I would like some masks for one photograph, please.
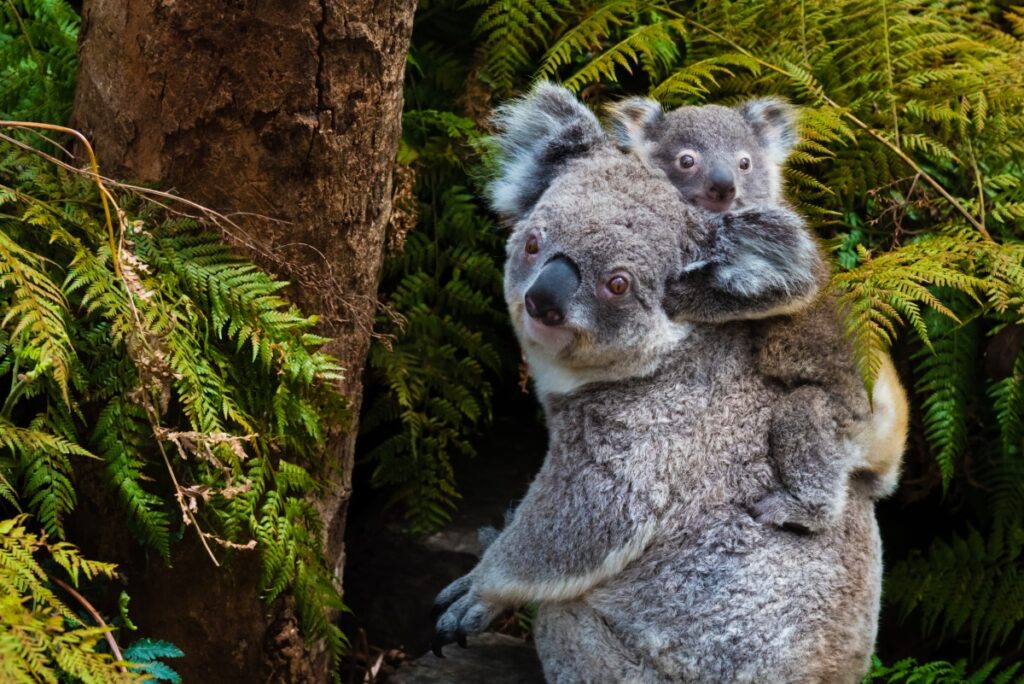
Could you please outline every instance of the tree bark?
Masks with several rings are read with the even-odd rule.
[[[223,213],[237,212],[229,238],[246,249],[258,263],[293,283],[293,297],[304,310],[321,315],[325,332],[337,340],[327,349],[340,359],[347,372],[342,388],[356,417],[361,399],[360,377],[370,343],[385,231],[391,209],[391,177],[400,131],[403,75],[416,0],[85,0],[79,48],[80,70],[71,124],[92,139],[105,175],[154,182]],[[215,660],[237,652],[240,644],[278,643],[281,633],[257,635],[252,624],[237,625],[211,614],[219,609],[209,596],[215,583],[237,604],[252,586],[210,568],[190,582],[175,582],[175,604],[161,624],[172,625],[173,613],[194,615],[201,632],[180,645],[189,657],[181,671],[186,681],[238,681],[239,668],[253,660],[247,651],[227,670],[217,670]],[[340,582],[344,558],[343,539],[355,434],[354,418],[349,431],[332,436],[328,456],[337,466],[337,481],[319,503],[327,526],[328,550]],[[293,672],[292,679],[325,678],[321,661],[314,672]]]

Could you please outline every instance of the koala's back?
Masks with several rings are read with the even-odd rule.
[[[775,389],[754,371],[756,349],[753,325],[739,323],[696,329],[660,374],[613,388],[597,387],[572,396],[572,405],[552,427],[553,439],[569,439],[593,446],[589,454],[617,472],[625,489],[647,492],[660,521],[656,541],[628,568],[571,605],[544,605],[538,623],[538,649],[547,664],[570,658],[571,641],[609,639],[608,644],[586,644],[586,649],[626,649],[638,670],[622,676],[631,681],[733,682],[854,682],[866,670],[874,639],[880,580],[880,549],[871,501],[852,493],[841,524],[814,536],[804,536],[755,523],[747,507],[777,485],[769,458],[768,430]],[[549,672],[552,681],[574,681],[569,662],[563,678]],[[571,625],[587,625],[585,633],[567,632]],[[594,662],[581,666],[593,673]]]

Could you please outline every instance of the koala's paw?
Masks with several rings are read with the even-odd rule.
[[[436,618],[435,633],[431,645],[432,650],[437,657],[444,657],[442,647],[455,641],[463,648],[467,647],[466,636],[483,632],[501,611],[501,607],[485,601],[475,591],[471,575],[466,575],[451,584],[439,593],[434,603],[432,614]]]
[[[766,525],[808,533],[820,532],[834,521],[835,515],[826,505],[802,502],[785,491],[774,491],[752,504],[752,514],[757,522]]]
[[[754,206],[723,215],[716,250],[722,257],[722,265],[718,268],[717,275],[723,286],[747,296],[756,296],[771,293],[785,294],[787,298],[801,298],[815,294],[819,286],[819,277],[825,265],[820,250],[799,215],[788,209],[776,206]]]

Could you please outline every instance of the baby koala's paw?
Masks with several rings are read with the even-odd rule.
[[[787,299],[798,300],[812,296],[817,292],[825,267],[820,250],[799,214],[780,206],[754,206],[721,215],[721,225],[717,234],[717,243],[711,260],[719,285],[729,291],[752,297],[777,292],[785,293]]]
[[[823,504],[801,502],[786,491],[774,491],[752,504],[752,514],[758,523],[791,530],[812,533],[821,531],[835,521],[836,513]]]
[[[493,604],[482,599],[475,590],[471,574],[458,579],[439,593],[434,603],[433,614],[436,618],[435,631],[431,646],[434,653],[439,657],[444,657],[442,649],[447,644],[456,642],[463,648],[467,647],[466,636],[483,632],[501,611],[501,607]]]

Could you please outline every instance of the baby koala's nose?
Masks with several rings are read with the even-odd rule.
[[[579,286],[580,280],[576,266],[567,257],[559,256],[547,263],[532,285],[525,294],[524,303],[529,316],[547,326],[557,326],[564,322],[570,299]]]
[[[711,170],[708,177],[708,195],[713,199],[717,201],[724,201],[733,199],[736,194],[736,188],[733,173],[723,165],[716,165]]]

